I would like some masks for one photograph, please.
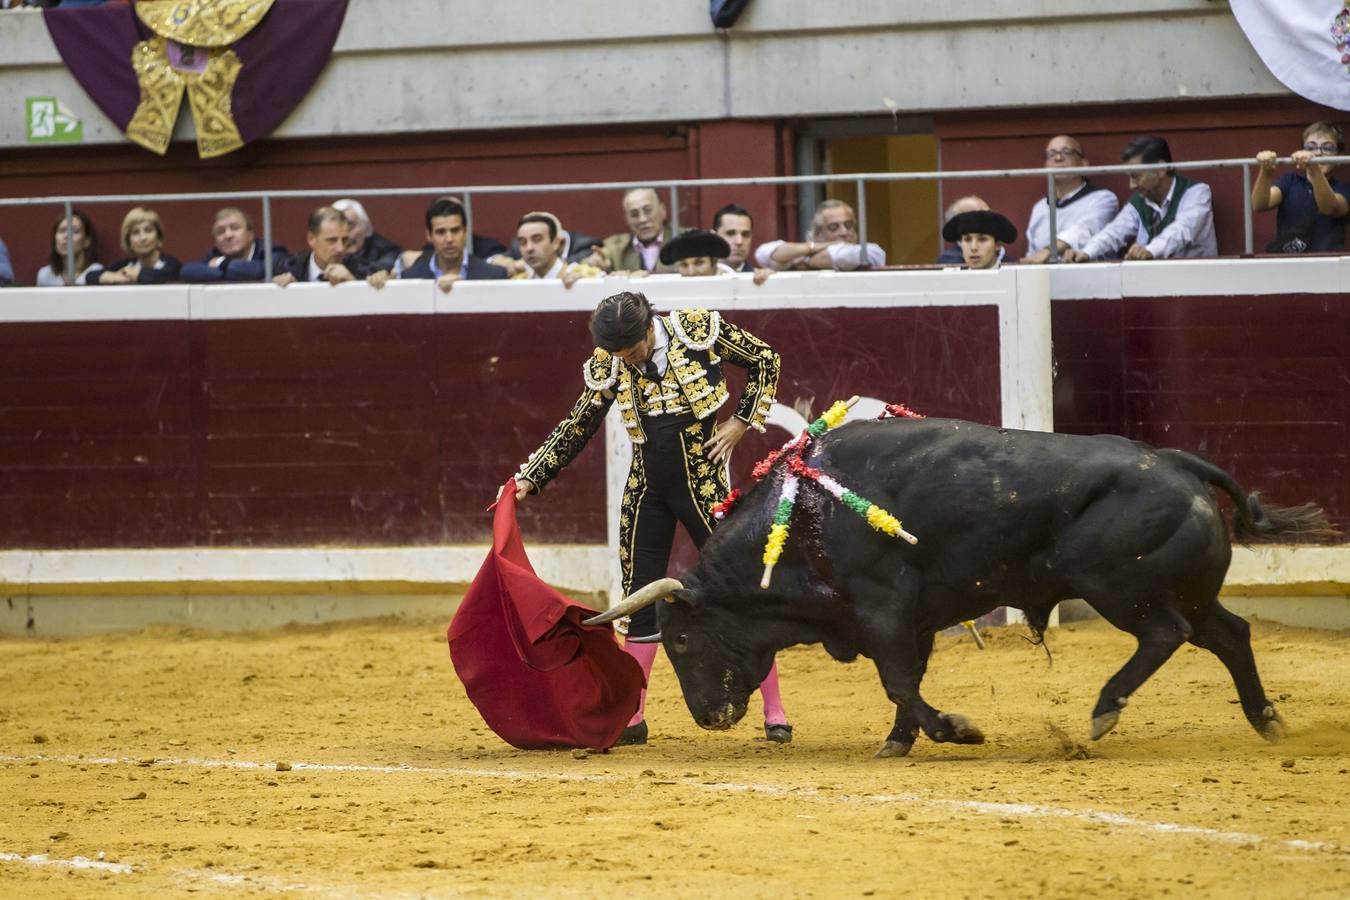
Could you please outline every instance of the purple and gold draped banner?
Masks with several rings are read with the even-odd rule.
[[[166,152],[185,94],[195,123],[199,155],[204,158],[225,155],[276,129],[308,92],[328,60],[345,16],[348,0],[143,0],[134,4],[44,10],[45,23],[67,67],[102,111],[134,142],[161,155]]]

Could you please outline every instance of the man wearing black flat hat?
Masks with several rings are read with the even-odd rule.
[[[722,261],[731,254],[731,247],[727,240],[715,232],[699,229],[694,229],[682,233],[663,244],[660,253],[660,263],[669,266],[674,266],[681,276],[690,277],[730,274],[736,274],[736,270]],[[759,286],[771,274],[772,270],[756,268],[754,272],[753,282]]]
[[[987,269],[996,268],[1001,264],[1004,254],[1004,245],[1014,242],[1017,237],[1016,227],[1004,216],[991,210],[977,210],[958,214],[944,225],[942,235],[945,241],[958,243],[967,269]]]

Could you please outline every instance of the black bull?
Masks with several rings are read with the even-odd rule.
[[[937,631],[1005,605],[1020,609],[1038,636],[1057,602],[1081,597],[1107,620],[1139,641],[1133,656],[1105,683],[1093,712],[1091,735],[1096,740],[1113,729],[1127,700],[1186,640],[1215,654],[1234,678],[1244,715],[1263,737],[1277,742],[1284,722],[1264,692],[1252,653],[1248,624],[1217,601],[1231,556],[1230,537],[1211,484],[1233,498],[1235,536],[1245,542],[1289,533],[1334,534],[1318,507],[1264,508],[1224,471],[1186,452],[1151,447],[1116,436],[1079,436],[1003,430],[955,420],[888,419],[844,425],[817,440],[808,463],[900,518],[917,545],[880,534],[813,483],[803,479],[787,545],[767,590],[759,588],[764,542],[781,486],[782,466],[753,489],[712,534],[683,584],[666,578],[595,620],[604,622],[658,599],[661,637],[693,717],[705,729],[728,729],[745,714],[749,695],[768,673],[775,652],[792,645],[821,643],[836,660],[851,661],[861,654],[874,661],[888,696],[898,706],[894,726],[878,756],[908,754],[920,730],[935,742],[982,743],[982,732],[959,715],[939,712],[919,692]]]

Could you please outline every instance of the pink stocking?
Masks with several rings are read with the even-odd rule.
[[[644,677],[644,681],[649,680],[656,655],[661,645],[657,643],[634,643],[625,641],[623,649],[638,662],[642,669]],[[645,686],[641,692],[638,710],[630,721],[629,725],[636,725],[644,720],[645,704],[647,690]],[[773,686],[777,695],[776,678]],[[770,677],[775,677],[772,671]]]
[[[759,688],[762,696],[764,711],[765,725],[785,725],[789,723],[782,704],[776,660]]]

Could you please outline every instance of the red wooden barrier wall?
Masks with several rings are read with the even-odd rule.
[[[0,545],[8,547],[146,547],[216,545],[411,544],[486,540],[490,519],[482,513],[496,489],[571,407],[581,390],[580,364],[590,349],[583,312],[122,323],[6,323],[0,327]],[[780,348],[786,360],[779,399],[815,398],[815,408],[853,393],[901,401],[930,413],[998,422],[997,312],[991,307],[923,309],[778,310],[737,315],[736,320]],[[522,505],[523,527],[547,541],[596,543],[605,541],[603,457],[598,439],[540,500]],[[788,436],[781,430],[749,437],[737,452],[738,476]]]
[[[1229,470],[1249,492],[1258,489],[1272,502],[1286,505],[1314,501],[1324,506],[1344,528],[1350,523],[1350,433],[1350,315],[1342,295],[1294,294],[1238,297],[1180,297],[1060,301],[1053,303],[1053,340],[1060,373],[1055,383],[1055,430],[1076,433],[1114,432],[1152,444],[1194,451]]]

